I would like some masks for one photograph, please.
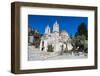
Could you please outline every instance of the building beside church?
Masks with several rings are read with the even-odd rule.
[[[73,47],[71,43],[71,39],[67,32],[64,30],[63,29],[60,33],[59,30],[59,24],[57,22],[57,20],[53,25],[53,30],[50,29],[49,25],[46,26],[44,35],[41,37],[40,46],[40,51],[50,52],[49,51],[48,49],[50,49],[49,46],[51,46],[53,52],[60,52],[66,50],[67,51],[71,51]]]

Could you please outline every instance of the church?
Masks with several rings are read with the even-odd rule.
[[[52,46],[53,53],[54,52],[59,52],[63,51],[67,49],[67,51],[71,51],[73,47],[71,44],[71,39],[67,32],[64,30],[63,29],[60,33],[59,30],[59,25],[57,21],[53,24],[53,30],[51,30],[48,24],[45,28],[45,32],[43,36],[41,37],[40,46],[40,51],[49,52],[48,49],[50,48],[48,47],[49,45]]]

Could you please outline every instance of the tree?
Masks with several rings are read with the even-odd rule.
[[[51,52],[53,52],[54,47],[53,49],[52,45],[48,45],[48,50],[46,51]]]
[[[81,51],[87,52],[88,47],[87,44],[88,46],[87,42],[88,38],[88,33],[87,28],[85,23],[81,23],[81,25],[80,23],[77,29],[77,31],[74,38],[72,39],[73,41],[73,45],[74,49],[73,50],[77,49],[76,51],[78,52]],[[77,48],[78,46],[78,49]]]
[[[86,38],[87,40],[88,37],[88,33],[87,28],[85,23],[82,23],[78,26],[76,34],[75,33],[75,37],[84,35]]]
[[[41,39],[41,34],[35,29],[31,27],[28,27],[28,36],[33,36],[34,37],[32,45],[33,45],[37,48],[39,48],[40,43]]]

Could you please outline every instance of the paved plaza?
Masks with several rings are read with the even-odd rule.
[[[38,60],[52,60],[65,59],[82,59],[87,58],[87,54],[81,53],[78,55],[74,54],[76,53],[71,54],[67,53],[63,53],[61,56],[59,53],[53,52],[54,53],[49,52],[39,51],[39,49],[38,48],[34,48],[34,46],[30,46],[29,48],[28,46],[28,59],[29,61]],[[34,50],[33,51],[33,49],[34,49]]]

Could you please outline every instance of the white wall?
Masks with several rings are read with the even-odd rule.
[[[10,4],[11,2],[16,1],[16,0],[0,0],[0,76],[15,76],[17,75],[15,75],[11,73],[10,72],[10,65],[11,55],[10,57],[11,53],[11,47],[10,49],[11,45],[10,45],[11,43],[10,37],[11,35],[11,22],[10,24],[11,19],[10,10],[11,12],[10,7],[11,9]],[[93,75],[98,76],[100,76],[99,73],[100,75],[100,58],[99,61],[99,66],[98,70],[89,70],[73,71],[58,72],[46,73],[30,74],[22,74],[17,76],[22,76],[24,76],[22,75],[27,76],[95,76]],[[33,2],[50,3],[65,4],[70,4],[79,5],[83,5],[98,6],[99,8],[99,13],[98,18],[99,16],[98,20],[99,22],[100,20],[100,0],[17,0],[18,1],[24,1]],[[98,34],[99,32],[100,34],[100,26],[98,25],[99,30]],[[99,55],[99,59],[100,57],[100,51],[98,51]],[[100,40],[99,41],[98,39],[99,47],[100,45]],[[99,39],[100,39],[100,35],[99,34]],[[97,23],[100,24],[100,22],[99,23]],[[98,50],[100,50],[99,48]]]

